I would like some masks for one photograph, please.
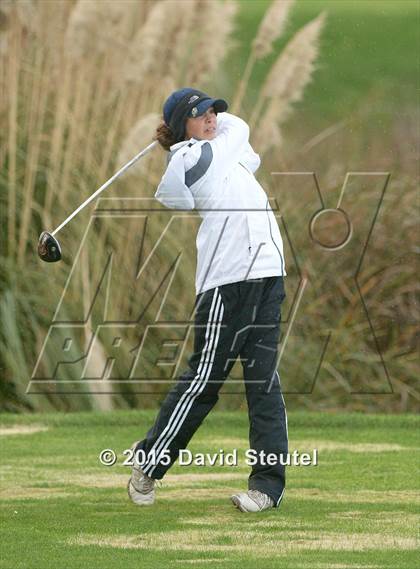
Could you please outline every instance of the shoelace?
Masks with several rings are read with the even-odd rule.
[[[272,499],[267,495],[257,490],[248,490],[248,495],[259,505],[260,509],[269,504],[272,505],[273,503]]]
[[[146,494],[153,491],[155,481],[151,478],[141,472],[141,471],[137,473],[133,471],[132,477],[130,478],[130,482],[134,489],[138,492]]]
[[[143,474],[143,476],[140,480],[140,485],[142,489],[142,492],[147,493],[151,492],[154,488],[154,485],[155,481],[147,476]]]
[[[139,492],[147,494],[154,490],[155,483],[157,487],[162,487],[163,485],[162,481],[153,479],[144,474],[143,474],[139,481],[139,487],[135,487],[137,486],[131,482],[136,490]]]

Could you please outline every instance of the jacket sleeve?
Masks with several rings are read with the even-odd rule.
[[[161,203],[165,206],[172,209],[191,210],[195,208],[195,204],[194,199],[189,189],[185,187],[181,191],[172,189],[168,186],[164,186],[163,187],[161,183],[158,187],[154,197]]]
[[[226,112],[217,114],[217,126],[216,137],[210,141],[213,153],[213,170],[219,177],[224,177],[233,166],[239,163],[249,143],[249,127],[245,121],[238,117]]]
[[[186,209],[190,210],[195,208],[194,198],[189,188],[185,184],[185,179],[184,158],[182,152],[178,152],[172,159],[159,185],[155,194],[155,198],[161,203],[167,207],[173,209]]]
[[[242,156],[239,162],[242,164],[254,174],[260,165],[261,161],[260,156],[253,150],[252,146],[248,143]]]

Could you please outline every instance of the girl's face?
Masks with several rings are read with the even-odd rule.
[[[216,137],[217,116],[212,106],[203,114],[194,118],[188,118],[186,122],[186,126],[185,130],[186,134],[186,139],[193,138],[200,140],[211,140]]]

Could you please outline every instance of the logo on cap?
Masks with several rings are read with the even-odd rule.
[[[193,97],[192,95],[188,101],[188,104],[190,104],[196,100],[200,98],[199,97],[198,95],[193,95]]]
[[[191,115],[192,117],[196,117],[198,113],[198,111],[197,107],[193,107],[191,111]]]

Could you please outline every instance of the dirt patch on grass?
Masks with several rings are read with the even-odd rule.
[[[400,451],[408,451],[413,450],[413,447],[408,447],[397,444],[379,443],[349,443],[324,440],[294,440],[289,443],[290,452],[297,450],[300,452],[310,452],[316,448],[319,452],[324,451],[344,451],[356,453],[376,453]]]
[[[39,484],[45,484],[62,487],[64,485],[92,488],[117,488],[126,486],[129,476],[120,474],[112,473],[99,474],[93,473],[80,473],[69,470],[45,469],[37,469],[35,470],[22,468],[14,470],[15,475],[13,479],[8,482],[10,486],[16,487],[15,482],[18,474],[20,479],[32,480]],[[7,476],[11,478],[10,471]]]
[[[327,514],[327,517],[334,519],[349,520],[360,520],[364,521],[368,520],[372,523],[377,523],[383,526],[384,524],[393,526],[397,524],[399,528],[403,526],[408,528],[419,527],[420,523],[420,515],[408,512],[400,511],[376,512],[371,512],[355,510],[354,511],[336,512]]]
[[[268,527],[269,528],[290,528],[290,519],[279,516],[272,520],[263,519],[253,516],[244,516],[234,519],[232,518],[232,514],[228,514],[222,515],[218,513],[212,513],[207,517],[185,518],[179,520],[179,523],[184,524],[187,526],[219,526],[228,527],[236,524],[236,526],[240,524],[241,529],[249,525],[251,529]],[[307,525],[307,523],[296,520],[293,520],[293,525],[295,528]]]
[[[165,500],[184,500],[188,499],[188,501],[201,500],[227,500],[230,496],[238,491],[237,488],[235,488],[224,486],[225,487],[201,488],[188,488],[188,490],[175,488],[174,489],[166,488],[159,489],[159,494],[160,492],[162,502]]]
[[[398,490],[388,491],[362,490],[350,492],[339,492],[328,490],[302,488],[302,489],[293,488],[286,491],[286,497],[293,499],[315,500],[319,500],[331,502],[350,503],[420,503],[420,497],[418,493],[414,491],[396,491]]]
[[[289,443],[290,453],[294,450],[299,450],[299,452],[312,452],[313,448],[319,451],[345,451],[357,453],[375,453],[413,450],[413,447],[403,446],[399,444],[383,443],[353,443],[325,440],[292,439]],[[237,448],[241,449],[250,447],[247,439],[241,438],[225,437],[227,438],[205,438],[190,445],[195,447],[202,444],[209,445],[220,448],[227,451]]]
[[[185,518],[179,520],[179,523],[184,524],[188,526],[202,526],[200,525],[209,526],[225,526],[232,523],[232,516],[230,515],[211,514],[211,515],[207,517]]]
[[[335,512],[327,514],[327,517],[329,517],[333,519],[340,519],[345,520],[352,519],[360,519],[364,517],[367,513],[363,511],[359,510],[355,510],[353,511],[339,512]]]
[[[312,569],[383,569],[383,567],[376,565],[364,565],[356,564],[358,565],[350,564],[315,564],[311,564]],[[307,565],[301,567],[302,569],[306,569]],[[296,569],[300,569],[298,566]]]
[[[0,436],[23,435],[27,435],[46,431],[50,429],[46,426],[42,425],[15,425],[13,426],[0,426]]]
[[[65,491],[61,489],[51,488],[29,488],[13,487],[11,488],[0,490],[0,500],[23,499],[40,499],[63,498],[73,497],[77,495],[73,492]]]
[[[127,549],[140,549],[189,551],[191,550],[246,553],[252,556],[265,557],[281,556],[287,553],[307,550],[352,551],[381,550],[411,550],[417,547],[417,539],[400,537],[393,535],[384,535],[377,533],[355,534],[319,532],[286,532],[282,529],[279,533],[273,532],[266,534],[258,531],[216,530],[210,528],[205,532],[194,529],[190,530],[161,532],[136,535],[81,535],[71,538],[67,543],[74,545],[89,545]]]
[[[212,473],[207,472],[203,473],[196,473],[174,474],[169,474],[164,477],[163,483],[167,482],[167,484],[175,486],[186,485],[193,483],[215,482],[227,480],[243,480],[244,476],[239,472],[224,472]]]
[[[392,525],[396,523],[406,525],[411,528],[416,527],[420,527],[420,515],[403,511],[399,512],[394,512],[391,511],[387,512],[379,512],[375,514],[371,514],[371,517],[375,517],[381,524],[390,524]]]
[[[90,488],[112,488],[125,487],[129,478],[129,474],[107,473],[88,473],[82,474],[71,472],[64,473],[55,473],[54,476],[56,482],[61,482],[62,484],[66,484]]]
[[[98,471],[93,469],[87,472],[70,469],[44,468],[40,467],[34,468],[19,465],[16,466],[4,465],[0,469],[3,479],[2,486],[9,485],[11,491],[15,488],[17,479],[35,480],[38,484],[46,484],[60,488],[67,486],[83,488],[121,489],[125,487],[132,471],[128,468],[124,468],[122,473],[113,472],[109,469],[104,468]],[[222,486],[217,492],[222,496],[230,496],[229,492],[234,493],[237,489],[227,488],[223,485],[234,480],[242,481],[246,487],[246,475],[234,472],[223,472],[217,473],[207,472],[202,473],[167,474],[158,490],[162,498],[192,500],[196,497],[212,499],[215,495],[216,489],[208,486],[218,481]]]
[[[38,469],[30,473],[24,471],[24,476],[36,476],[38,482],[44,482],[60,484],[73,485],[83,487],[108,488],[118,488],[125,487],[129,478],[131,473],[130,469],[126,469],[126,473],[107,472],[94,472],[96,471],[82,473],[71,470],[66,471],[54,469],[46,470]],[[231,473],[193,473],[189,474],[169,474],[162,480],[162,486],[158,491],[174,489],[186,488],[190,489],[192,484],[203,485],[210,482],[238,480],[247,480],[239,474]],[[185,491],[183,493],[185,499]]]
[[[214,558],[207,558],[203,559],[192,559],[186,560],[188,559],[175,560],[176,563],[183,563],[181,564],[188,563],[192,564],[201,563],[223,563],[227,561],[229,561],[229,559],[225,558],[224,559]]]
[[[197,447],[200,441],[201,446],[206,445],[210,445],[213,447],[218,447],[225,450],[236,448],[249,448],[249,442],[247,438],[231,437],[215,438],[205,437],[194,443]]]

